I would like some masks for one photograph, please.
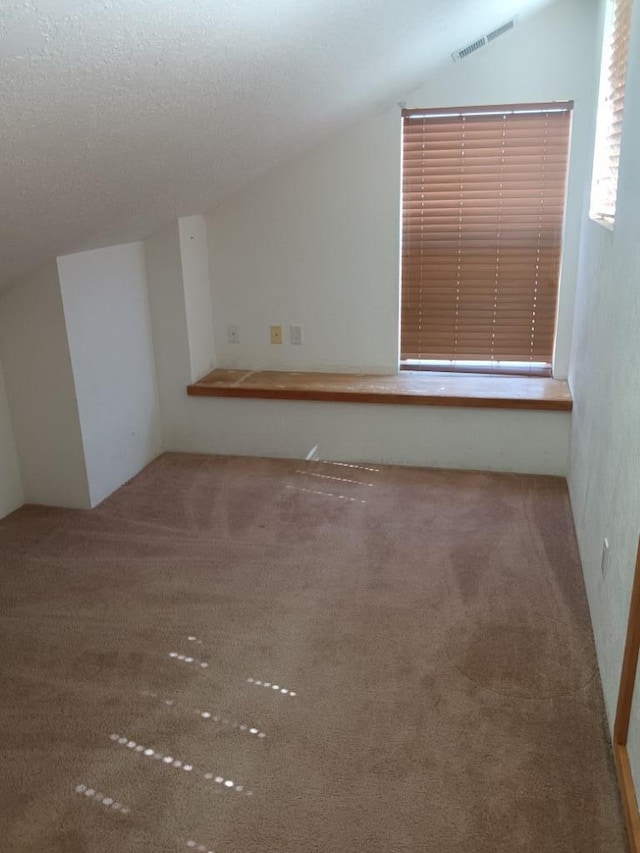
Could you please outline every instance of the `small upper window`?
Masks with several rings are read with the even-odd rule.
[[[626,74],[630,35],[632,0],[609,0],[607,5],[598,108],[590,209],[590,216],[594,219],[612,226],[615,217],[620,151],[624,105]]]

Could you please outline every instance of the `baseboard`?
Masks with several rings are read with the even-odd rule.
[[[640,853],[640,817],[638,810],[637,799],[626,745],[614,744],[614,756],[625,821],[629,838],[630,853]]]
[[[619,786],[631,853],[640,853],[640,818],[636,793],[627,748],[628,735],[640,647],[640,543],[639,541],[631,598],[615,723],[614,727],[613,748]]]

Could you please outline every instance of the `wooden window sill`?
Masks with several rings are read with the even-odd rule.
[[[572,401],[567,383],[561,380],[539,377],[520,377],[497,375],[468,375],[414,371],[403,371],[394,375],[232,370],[216,369],[186,389],[189,396],[249,398],[402,405],[440,406],[478,408],[571,411]]]

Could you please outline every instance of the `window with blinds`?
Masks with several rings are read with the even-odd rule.
[[[401,354],[402,367],[550,374],[553,354],[572,102],[426,110],[403,110],[403,168]]]
[[[619,164],[627,64],[630,37],[632,0],[612,0],[608,5],[608,14],[605,30],[598,110],[590,211],[591,218],[613,224],[615,217]]]

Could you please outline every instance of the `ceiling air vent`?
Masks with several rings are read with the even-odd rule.
[[[514,20],[511,20],[486,35],[486,42],[489,43],[510,30],[514,28],[515,22]]]
[[[464,58],[482,47],[486,45],[486,40],[484,36],[480,38],[471,44],[453,54],[454,60]]]
[[[509,31],[515,27],[516,19],[512,19],[489,33],[480,37],[472,43],[461,49],[452,53],[453,60],[457,61],[465,58]]]

